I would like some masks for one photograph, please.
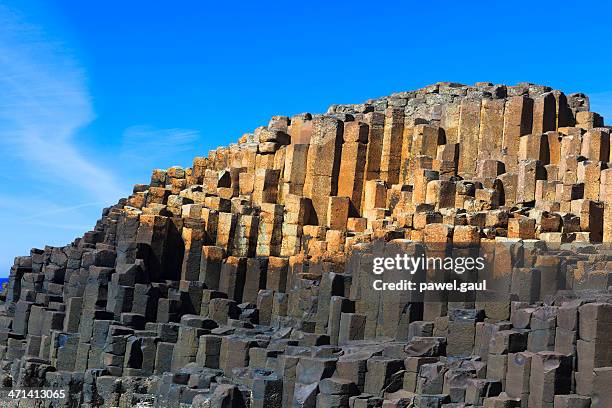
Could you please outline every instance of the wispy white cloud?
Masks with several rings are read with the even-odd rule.
[[[51,229],[56,230],[64,230],[71,231],[75,235],[82,235],[83,231],[87,231],[91,229],[91,225],[81,224],[68,224],[64,222],[55,223],[42,221],[30,222],[29,221],[24,223],[24,224],[38,227],[42,227]]]
[[[112,172],[80,151],[79,131],[95,119],[85,73],[65,43],[59,42],[41,29],[25,23],[25,18],[0,3],[0,158],[0,181],[0,276],[7,276],[13,256],[27,254],[30,248],[51,245],[64,245],[91,228],[100,214],[101,208],[114,202],[123,194]]]
[[[100,208],[104,206],[105,202],[98,201],[100,202],[85,203],[74,205],[56,208],[43,211],[37,211],[32,214],[22,218],[18,221],[27,222],[45,217],[52,216],[56,216],[60,214],[72,212],[77,210],[89,207],[93,207]]]
[[[0,195],[0,214],[11,214],[4,221],[13,225],[30,225],[43,226],[67,224],[72,229],[76,223],[80,223],[81,232],[89,230],[94,224],[88,225],[82,222],[91,220],[83,216],[83,212],[97,214],[101,214],[103,208],[108,203],[100,201],[80,203],[76,204],[69,204],[62,202],[58,202],[54,198],[36,194],[28,194],[28,192],[24,192],[16,196]]]
[[[111,172],[95,163],[80,152],[75,141],[78,131],[95,117],[86,83],[86,76],[65,45],[48,39],[44,32],[23,22],[18,14],[0,4],[0,147],[5,157],[10,157],[21,174],[41,183],[53,183],[77,189],[93,198],[106,201],[114,200],[122,194]]]
[[[128,127],[123,134],[121,153],[122,159],[132,161],[137,160],[140,164],[148,167],[152,165],[157,165],[168,160],[175,160],[183,153],[193,151],[199,140],[200,136],[199,131],[191,129],[173,128],[161,129],[150,126],[143,125]]]

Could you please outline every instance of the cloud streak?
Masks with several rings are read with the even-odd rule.
[[[64,45],[58,42],[49,41],[41,30],[23,23],[18,14],[0,5],[0,147],[11,163],[24,175],[36,182],[54,184],[79,190],[94,199],[107,201],[117,199],[122,193],[111,172],[95,164],[80,152],[75,141],[76,133],[95,118],[86,84],[86,76]]]
[[[102,207],[114,203],[123,193],[112,172],[80,152],[78,135],[95,117],[87,84],[87,77],[68,47],[39,28],[26,23],[18,13],[0,4],[0,158],[0,226],[0,276],[7,276],[13,256],[28,253],[29,248],[49,245],[64,245],[94,225]]]
[[[22,222],[27,222],[53,215],[53,216],[70,212],[89,207],[99,208],[103,206],[105,202],[94,202],[90,203],[86,203],[64,207],[57,208],[40,212],[27,216],[22,218],[18,220]]]
[[[139,165],[147,167],[171,165],[176,163],[166,163],[167,160],[175,160],[183,154],[189,152],[193,152],[200,138],[199,131],[191,129],[174,128],[160,129],[150,126],[141,125],[130,127],[126,129],[123,135],[120,158],[130,162],[137,161]]]

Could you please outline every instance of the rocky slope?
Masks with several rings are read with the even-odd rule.
[[[603,408],[612,400],[612,345],[607,334],[612,327],[611,265],[612,217],[612,181],[610,131],[582,93],[568,95],[544,86],[440,83],[415,91],[399,93],[353,105],[332,105],[324,115],[277,116],[236,143],[194,159],[192,167],[153,171],[149,184],[136,185],[132,195],[105,209],[95,228],[65,247],[47,247],[16,258],[0,311],[0,380],[6,388],[33,387],[69,390],[67,399],[11,402],[9,406],[131,407],[138,403],[151,406],[272,407],[584,407]],[[438,293],[433,297],[408,291],[376,290],[375,280],[392,283],[405,276],[395,269],[380,276],[373,273],[373,259],[401,254],[487,255],[486,270],[468,273],[474,281],[489,280],[487,291],[462,295]],[[434,268],[422,268],[419,277],[433,281],[449,277]]]

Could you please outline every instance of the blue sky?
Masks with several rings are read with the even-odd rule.
[[[31,247],[65,244],[93,227],[102,208],[129,194],[134,183],[146,183],[153,168],[190,164],[193,157],[234,141],[275,115],[324,111],[331,103],[351,103],[440,81],[513,83],[524,81],[546,84],[569,93],[579,91],[591,94],[592,109],[612,116],[612,40],[608,23],[597,18],[611,15],[611,6],[605,3],[551,2],[465,2],[318,2],[177,2],[111,1],[101,2],[65,1],[43,2],[0,2],[0,227],[0,277],[8,274],[14,255],[27,254]]]

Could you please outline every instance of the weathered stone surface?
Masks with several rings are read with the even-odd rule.
[[[333,105],[323,115],[276,116],[235,143],[194,159],[192,167],[153,170],[149,184],[136,184],[131,195],[105,210],[93,229],[66,246],[34,249],[27,256],[16,257],[0,299],[0,381],[3,388],[37,387],[69,390],[69,404],[41,403],[41,407],[175,406],[180,407],[462,407],[606,407],[611,398],[612,260],[612,173],[610,168],[610,131],[598,114],[589,111],[588,97],[532,84],[504,85],[439,83],[419,90],[395,94],[354,105]],[[402,281],[445,283],[450,276],[458,283],[487,281],[486,290],[449,291],[406,289]],[[387,263],[405,255],[425,261],[411,273]],[[457,264],[456,260],[484,255],[484,268]],[[430,261],[448,256],[456,263],[449,269]]]

